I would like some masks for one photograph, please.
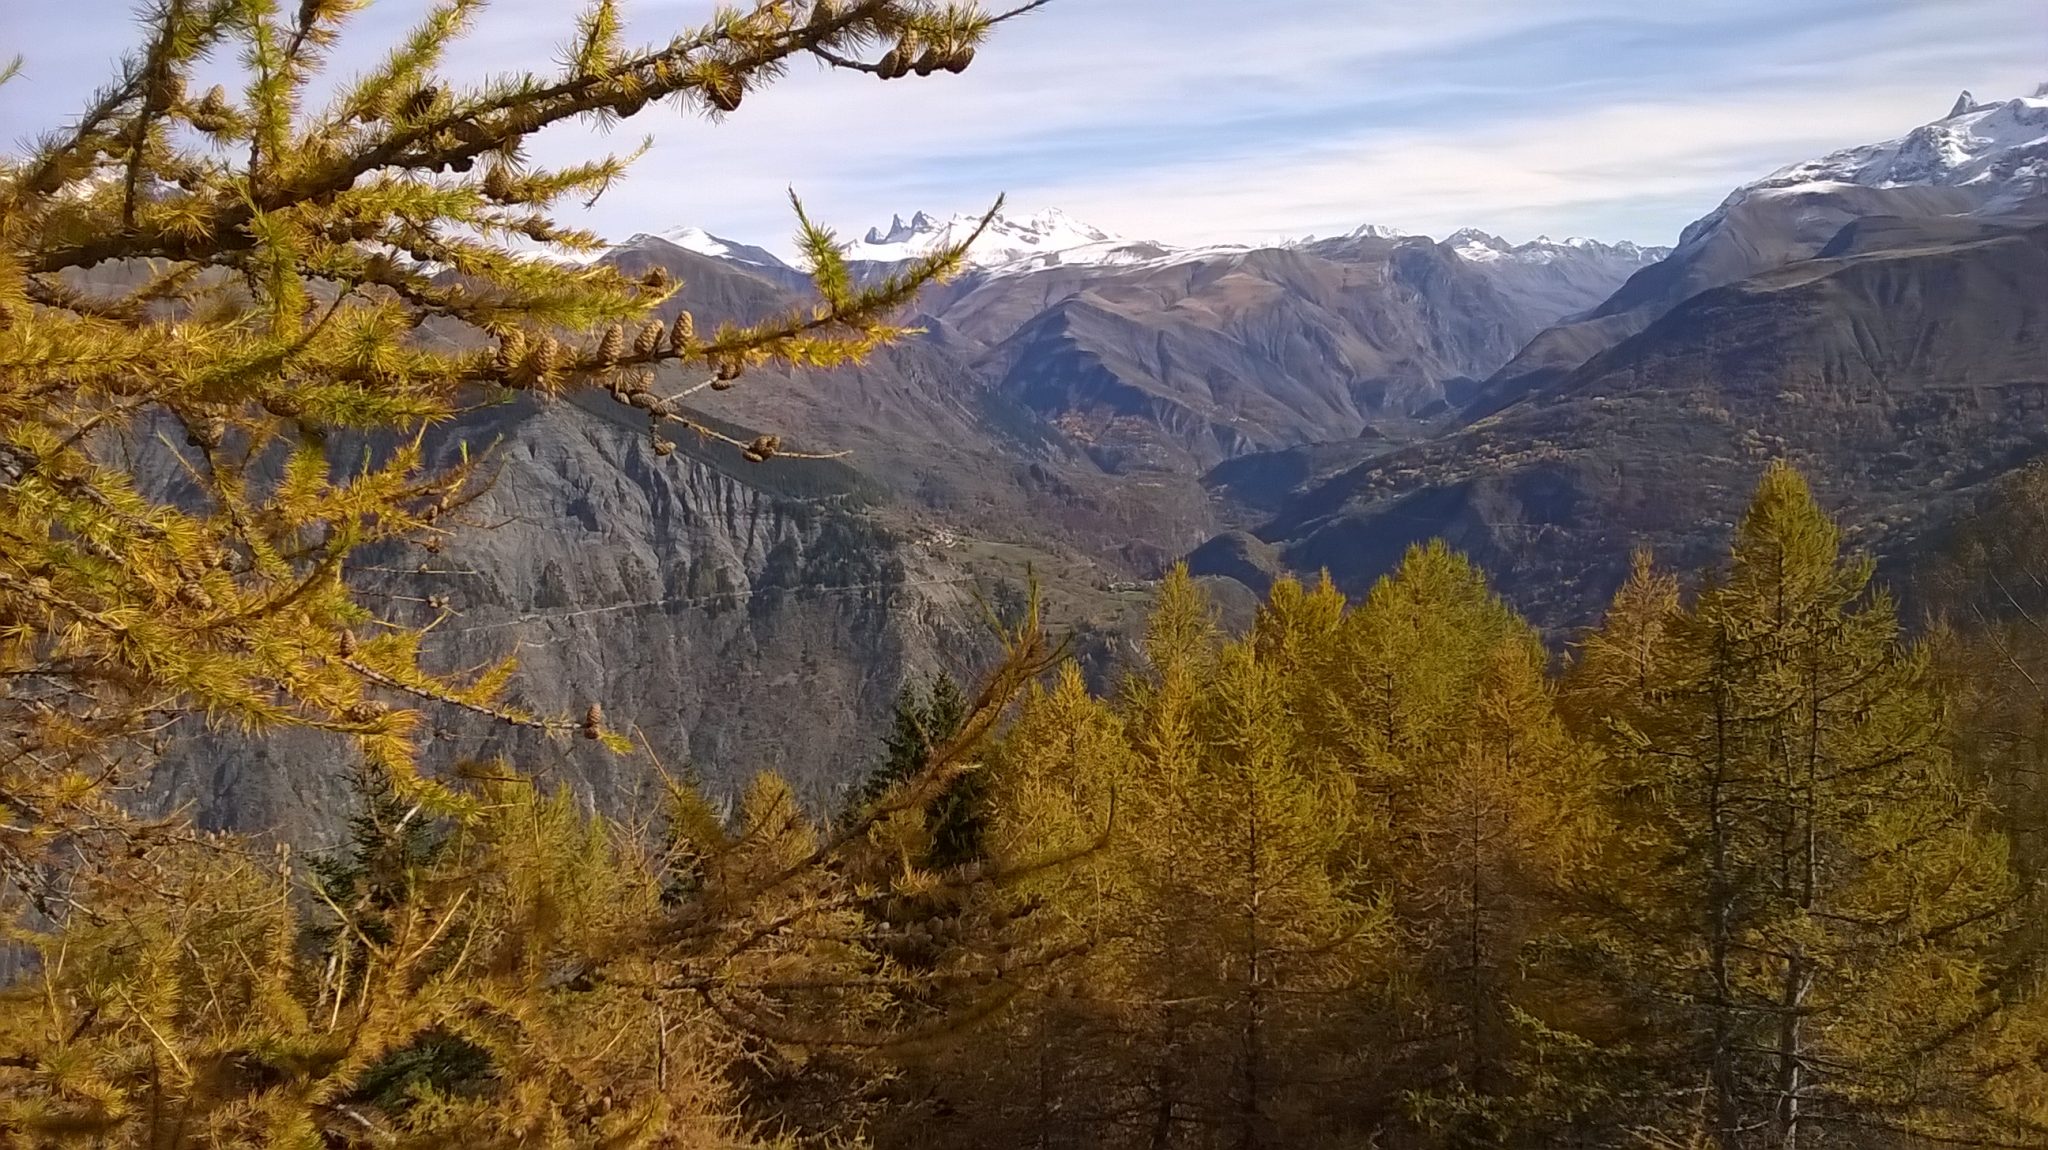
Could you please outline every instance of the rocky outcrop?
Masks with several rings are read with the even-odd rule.
[[[668,457],[657,456],[645,429],[602,401],[538,404],[524,399],[467,421],[438,437],[443,462],[465,441],[475,447],[495,441],[496,478],[435,554],[418,548],[362,556],[352,576],[368,603],[396,622],[431,622],[426,658],[439,669],[472,668],[511,654],[520,661],[511,699],[540,712],[574,715],[601,701],[609,723],[645,744],[642,753],[621,757],[589,743],[510,728],[452,709],[430,710],[421,745],[431,769],[497,756],[565,783],[596,807],[624,814],[653,812],[662,768],[696,773],[716,792],[729,793],[758,770],[777,769],[820,802],[866,768],[902,682],[941,667],[964,676],[987,646],[970,589],[957,572],[903,544],[881,523],[860,476],[845,467],[811,460],[748,465],[730,451],[687,444]],[[156,804],[188,803],[203,824],[266,828],[298,841],[319,841],[340,823],[352,761],[344,742],[306,733],[252,739],[198,732],[175,749],[156,777]]]

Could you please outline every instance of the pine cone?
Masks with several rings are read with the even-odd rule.
[[[554,376],[560,364],[561,347],[552,335],[543,335],[531,358],[531,373],[536,383],[544,384]]]
[[[375,722],[386,713],[386,708],[383,704],[366,700],[355,704],[346,709],[344,716],[348,721],[358,724],[367,724]]]
[[[494,164],[485,174],[482,184],[482,190],[487,197],[495,201],[502,202],[510,201],[515,192],[513,177],[505,164]]]
[[[178,592],[178,599],[188,606],[200,611],[212,611],[216,605],[214,600],[199,583],[191,582],[182,585]]]
[[[918,54],[918,45],[913,37],[907,36],[901,38],[894,48],[884,56],[877,66],[877,73],[883,80],[891,80],[900,78],[910,73]]]
[[[173,107],[182,101],[184,93],[184,84],[183,77],[173,72],[166,65],[159,68],[150,81],[148,96],[151,104],[157,109],[165,109]]]
[[[439,88],[431,84],[423,87],[414,93],[404,104],[404,116],[409,119],[417,119],[425,115],[433,109],[440,95]]]
[[[515,328],[502,334],[498,350],[492,368],[500,379],[510,383],[526,355],[526,340],[523,331]]]
[[[598,351],[598,370],[609,372],[616,369],[621,355],[624,349],[624,336],[623,325],[615,323],[608,328],[601,339]]]
[[[658,457],[667,457],[675,451],[675,444],[671,441],[663,439],[655,439],[653,448]]]
[[[343,630],[338,633],[337,642],[337,652],[343,658],[353,658],[358,651],[358,640],[352,631]]]
[[[659,321],[652,321],[643,326],[635,340],[634,349],[636,356],[643,358],[652,356],[658,352],[665,332],[664,326]]]
[[[222,132],[232,123],[226,92],[222,85],[216,84],[207,91],[201,101],[188,115],[188,120],[198,130],[211,134]]]
[[[475,159],[471,156],[461,156],[450,160],[448,164],[449,168],[458,173],[466,173],[472,170],[475,164]]]
[[[677,354],[683,354],[695,337],[694,321],[692,314],[685,309],[676,316],[671,331],[671,348]]]
[[[949,54],[943,64],[944,69],[952,74],[958,75],[964,72],[972,62],[975,56],[975,47],[970,44],[962,44]]]
[[[754,440],[743,452],[744,457],[752,462],[764,462],[778,454],[781,445],[778,435],[763,435]]]
[[[225,419],[219,416],[209,416],[189,424],[187,439],[189,445],[210,450],[218,449],[224,439],[227,428]]]
[[[269,412],[283,418],[295,418],[304,412],[303,405],[297,396],[286,393],[278,393],[264,398],[263,405]]]
[[[942,67],[945,58],[938,48],[934,46],[926,49],[918,58],[913,66],[913,70],[918,77],[927,77]]]
[[[599,740],[603,734],[603,712],[600,704],[593,702],[587,710],[582,723],[583,734],[588,740]]]

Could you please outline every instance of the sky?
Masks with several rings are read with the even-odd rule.
[[[2048,0],[1059,0],[1003,27],[964,75],[890,81],[802,64],[719,123],[661,105],[610,132],[567,124],[537,140],[536,159],[562,161],[653,140],[652,151],[580,221],[614,238],[688,224],[786,252],[791,187],[820,220],[850,235],[920,209],[942,216],[979,210],[1005,192],[1016,215],[1054,206],[1120,236],[1183,244],[1268,242],[1377,224],[1439,236],[1473,226],[1519,241],[1541,234],[1666,243],[1735,187],[1790,162],[1899,135],[1943,115],[1963,88],[1984,100],[2030,94],[2048,75]],[[0,57],[23,53],[23,76],[0,88],[0,147],[13,148],[74,113],[135,36],[131,0],[0,0]],[[567,0],[496,0],[449,63],[458,76],[555,67],[575,7]],[[356,21],[333,67],[357,71],[421,16],[425,0],[376,0]],[[657,41],[707,15],[706,0],[627,0],[631,40]]]

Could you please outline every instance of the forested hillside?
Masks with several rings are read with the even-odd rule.
[[[554,70],[455,84],[443,68],[488,7],[447,0],[367,73],[329,68],[358,1],[162,0],[114,81],[72,120],[0,160],[0,1147],[1140,1148],[1901,1150],[2048,1146],[2048,792],[2048,467],[2037,456],[2040,223],[1966,179],[1982,218],[1878,219],[1858,192],[1828,237],[1754,243],[1784,176],[1739,193],[1671,256],[1628,246],[1359,234],[1217,257],[1108,246],[1107,272],[1032,255],[1029,275],[972,269],[1001,204],[911,251],[925,219],[847,246],[791,199],[802,268],[701,236],[613,248],[556,214],[602,196],[629,160],[537,164],[532,137],[566,122],[606,128],[660,105],[721,121],[800,61],[866,81],[950,83],[1043,0],[1000,11],[934,0],[766,0],[635,48],[613,0],[585,7]],[[1952,112],[1953,131],[2032,129],[2039,99]],[[1886,586],[1856,533],[1917,515]],[[1269,519],[1196,551],[1208,584],[1170,555],[1251,507]],[[1037,539],[962,538],[952,528],[1031,524]]]
[[[303,862],[232,838],[158,840],[133,864],[98,865],[66,889],[86,902],[29,935],[42,962],[10,990],[0,1033],[0,1127],[31,1144],[582,1145],[1170,1146],[2002,1146],[2047,1144],[2048,1002],[2038,996],[2042,710],[2038,605],[1981,597],[2008,570],[2043,570],[2037,473],[1959,539],[1929,584],[1959,612],[1933,643],[1908,642],[1890,601],[1790,469],[1770,468],[1711,579],[1659,569],[1648,554],[1561,671],[1470,563],[1441,545],[1416,548],[1361,600],[1283,580],[1244,635],[1222,634],[1198,586],[1176,573],[1149,624],[1143,670],[1099,696],[1021,619],[1003,672],[976,694],[943,679],[904,695],[887,753],[842,811],[809,816],[766,774],[724,808],[677,776],[640,820],[596,819],[499,764],[447,781],[460,805],[440,814],[365,772],[347,847]]]

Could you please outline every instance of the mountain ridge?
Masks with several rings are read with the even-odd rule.
[[[1881,550],[1905,548],[1980,487],[2048,449],[2040,418],[2048,401],[2048,315],[2048,197],[2015,195],[2048,143],[2048,100],[2032,97],[1991,103],[1961,98],[1950,116],[1895,139],[1788,166],[1738,189],[1691,227],[1668,257],[1637,272],[1596,308],[1540,333],[1479,388],[1456,425],[1413,444],[1361,443],[1237,459],[1206,477],[1211,490],[1254,520],[1261,551],[1297,572],[1331,568],[1354,591],[1392,564],[1408,541],[1439,534],[1474,555],[1525,611],[1554,628],[1590,621],[1637,542],[1656,542],[1691,563],[1702,530],[1729,526],[1751,471],[1773,456],[1805,464],[1843,511],[1860,544]],[[1196,551],[1197,568],[1245,567],[1238,544]]]

